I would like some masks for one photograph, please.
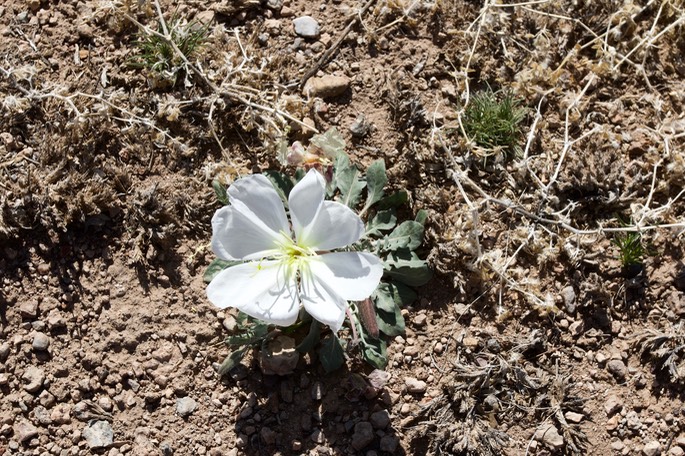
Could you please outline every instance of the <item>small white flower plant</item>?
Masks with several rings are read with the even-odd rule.
[[[219,308],[238,307],[237,332],[226,338],[225,343],[233,350],[218,370],[221,375],[228,373],[251,348],[261,346],[280,333],[297,339],[296,350],[301,353],[317,351],[324,370],[330,372],[342,366],[346,356],[358,350],[365,361],[377,369],[383,369],[387,362],[385,337],[404,334],[405,325],[401,309],[417,299],[412,287],[423,285],[431,278],[432,272],[416,252],[422,242],[426,212],[420,210],[415,219],[398,223],[397,208],[407,202],[407,192],[401,191],[385,196],[387,179],[384,161],[371,163],[364,176],[344,152],[345,144],[339,133],[332,129],[312,138],[306,150],[298,141],[283,151],[282,161],[295,169],[294,178],[282,172],[270,171],[237,179],[227,188],[215,181],[213,185],[219,201],[225,204],[212,218],[212,249],[217,256],[204,275],[209,300]]]

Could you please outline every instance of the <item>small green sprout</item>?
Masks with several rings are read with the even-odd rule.
[[[136,68],[145,68],[151,72],[151,79],[154,86],[174,86],[180,77],[185,79],[188,72],[186,61],[174,50],[174,46],[166,39],[156,34],[141,33],[141,38],[135,44],[141,52],[130,60],[130,65]],[[202,25],[196,21],[189,22],[174,15],[167,24],[170,39],[187,60],[191,59],[198,51],[206,41],[208,34],[208,25]],[[164,28],[160,22],[156,30],[160,35],[164,35]]]
[[[637,232],[629,232],[625,233],[618,233],[611,242],[619,248],[619,258],[624,268],[642,264],[642,260],[646,253],[646,251],[642,243],[641,234]]]
[[[527,112],[526,108],[521,106],[521,100],[515,97],[512,92],[506,91],[494,92],[489,88],[473,95],[464,112],[462,119],[465,132],[469,140],[473,142],[480,149],[479,153],[485,157],[493,155],[501,155],[505,157],[509,157],[520,152],[519,142],[522,135],[520,124],[524,119]]]

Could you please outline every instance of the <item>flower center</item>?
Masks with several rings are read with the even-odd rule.
[[[280,239],[276,241],[279,259],[291,265],[299,265],[303,260],[306,261],[307,257],[317,256],[315,250],[308,247],[297,244],[287,233],[281,231],[280,234],[281,235]]]

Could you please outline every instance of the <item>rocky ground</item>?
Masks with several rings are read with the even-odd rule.
[[[0,0],[0,278],[0,455],[229,455],[248,454],[685,455],[685,410],[683,406],[685,286],[683,251],[685,150],[684,88],[685,6],[680,0],[503,2],[371,0],[198,2]],[[216,372],[228,351],[222,340],[235,329],[235,313],[215,310],[205,297],[203,274],[211,260],[209,219],[219,206],[211,186],[214,179],[226,185],[238,176],[282,167],[278,148],[332,127],[342,132],[350,158],[363,169],[376,159],[385,160],[391,188],[408,190],[407,219],[423,208],[429,213],[421,255],[436,273],[414,304],[403,309],[407,332],[388,341],[389,366],[376,372],[353,353],[344,368],[326,375],[315,354],[302,356],[292,374],[264,375],[255,350],[223,379]],[[470,102],[487,88],[512,92],[526,109],[515,153],[484,149],[464,136],[463,119]],[[207,31],[198,49],[182,58],[170,47],[163,67],[142,57],[146,45],[168,32],[160,24],[160,13],[171,30]],[[641,256],[634,266],[625,267],[618,244],[627,232],[640,233]]]

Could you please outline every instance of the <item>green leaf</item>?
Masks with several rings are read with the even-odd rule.
[[[404,319],[401,313],[401,307],[404,303],[402,299],[401,293],[397,285],[393,283],[381,283],[372,295],[376,306],[376,318],[379,330],[389,336],[396,336],[404,333],[405,329]]]
[[[410,286],[418,286],[423,285],[429,281],[432,276],[432,272],[428,267],[426,261],[422,260],[413,252],[406,249],[391,252],[385,259],[384,264],[385,271],[390,277]]]
[[[376,369],[384,369],[387,364],[387,346],[384,340],[380,339],[373,339],[367,336],[361,343],[362,356],[366,362]]]
[[[205,283],[210,283],[218,273],[229,267],[243,263],[240,261],[232,261],[219,259],[217,258],[212,261],[203,275],[203,279]]]
[[[425,226],[425,224],[428,214],[426,210],[422,209],[418,211],[416,216],[415,221],[423,226]]]
[[[283,173],[277,171],[269,170],[262,173],[272,182],[272,183],[277,192],[284,203],[287,203],[288,197],[294,185],[294,184],[291,178]]]
[[[372,219],[368,221],[366,230],[368,234],[374,234],[381,235],[380,231],[386,231],[391,229],[395,227],[397,222],[397,218],[394,209],[387,209],[382,211],[377,212]]]
[[[384,188],[387,182],[387,176],[384,162],[382,159],[376,161],[370,165],[366,172],[367,192],[367,199],[362,212],[366,211],[371,206],[382,199],[384,192]]]
[[[390,234],[383,239],[382,249],[392,251],[400,249],[406,249],[413,250],[420,246],[423,238],[424,226],[415,221],[407,220],[394,229]]]
[[[379,210],[386,209],[399,206],[408,203],[408,195],[406,191],[402,190],[396,192],[381,199],[378,203],[377,207]]]
[[[218,370],[218,374],[222,377],[226,375],[234,368],[238,365],[243,358],[247,352],[249,345],[238,350],[234,351],[227,356],[220,366]]]
[[[380,332],[381,331],[385,334],[392,337],[399,335],[403,335],[405,332],[405,321],[402,315],[399,307],[395,307],[394,312],[388,312],[384,310],[377,310],[376,318]]]
[[[377,309],[383,310],[389,312],[394,312],[397,305],[394,295],[394,291],[391,284],[383,282],[378,286],[371,296],[375,304]]]
[[[415,302],[418,296],[410,287],[400,282],[394,282],[394,281],[390,283],[395,289],[395,294],[392,296],[395,298],[395,302],[401,307],[405,307],[410,305]]]
[[[224,205],[229,205],[229,198],[227,193],[227,189],[216,179],[212,181],[212,186],[218,201]]]
[[[366,183],[360,179],[360,172],[350,161],[346,155],[342,154],[336,158],[334,169],[334,177],[336,185],[340,191],[341,199],[341,203],[353,208],[358,204],[362,191],[365,187]]]
[[[329,373],[341,367],[344,362],[344,356],[343,349],[339,340],[336,335],[329,335],[322,343],[318,353],[323,367],[326,373]]]
[[[268,325],[260,321],[249,328],[244,333],[226,337],[224,343],[229,346],[235,346],[252,345],[262,341],[268,333]]]
[[[321,148],[327,158],[333,159],[344,152],[346,144],[342,136],[334,126],[322,134],[314,135],[311,139],[309,143]]]
[[[296,348],[297,351],[301,353],[306,353],[312,351],[316,345],[320,341],[321,331],[321,324],[318,320],[313,319],[311,323],[309,333]]]

